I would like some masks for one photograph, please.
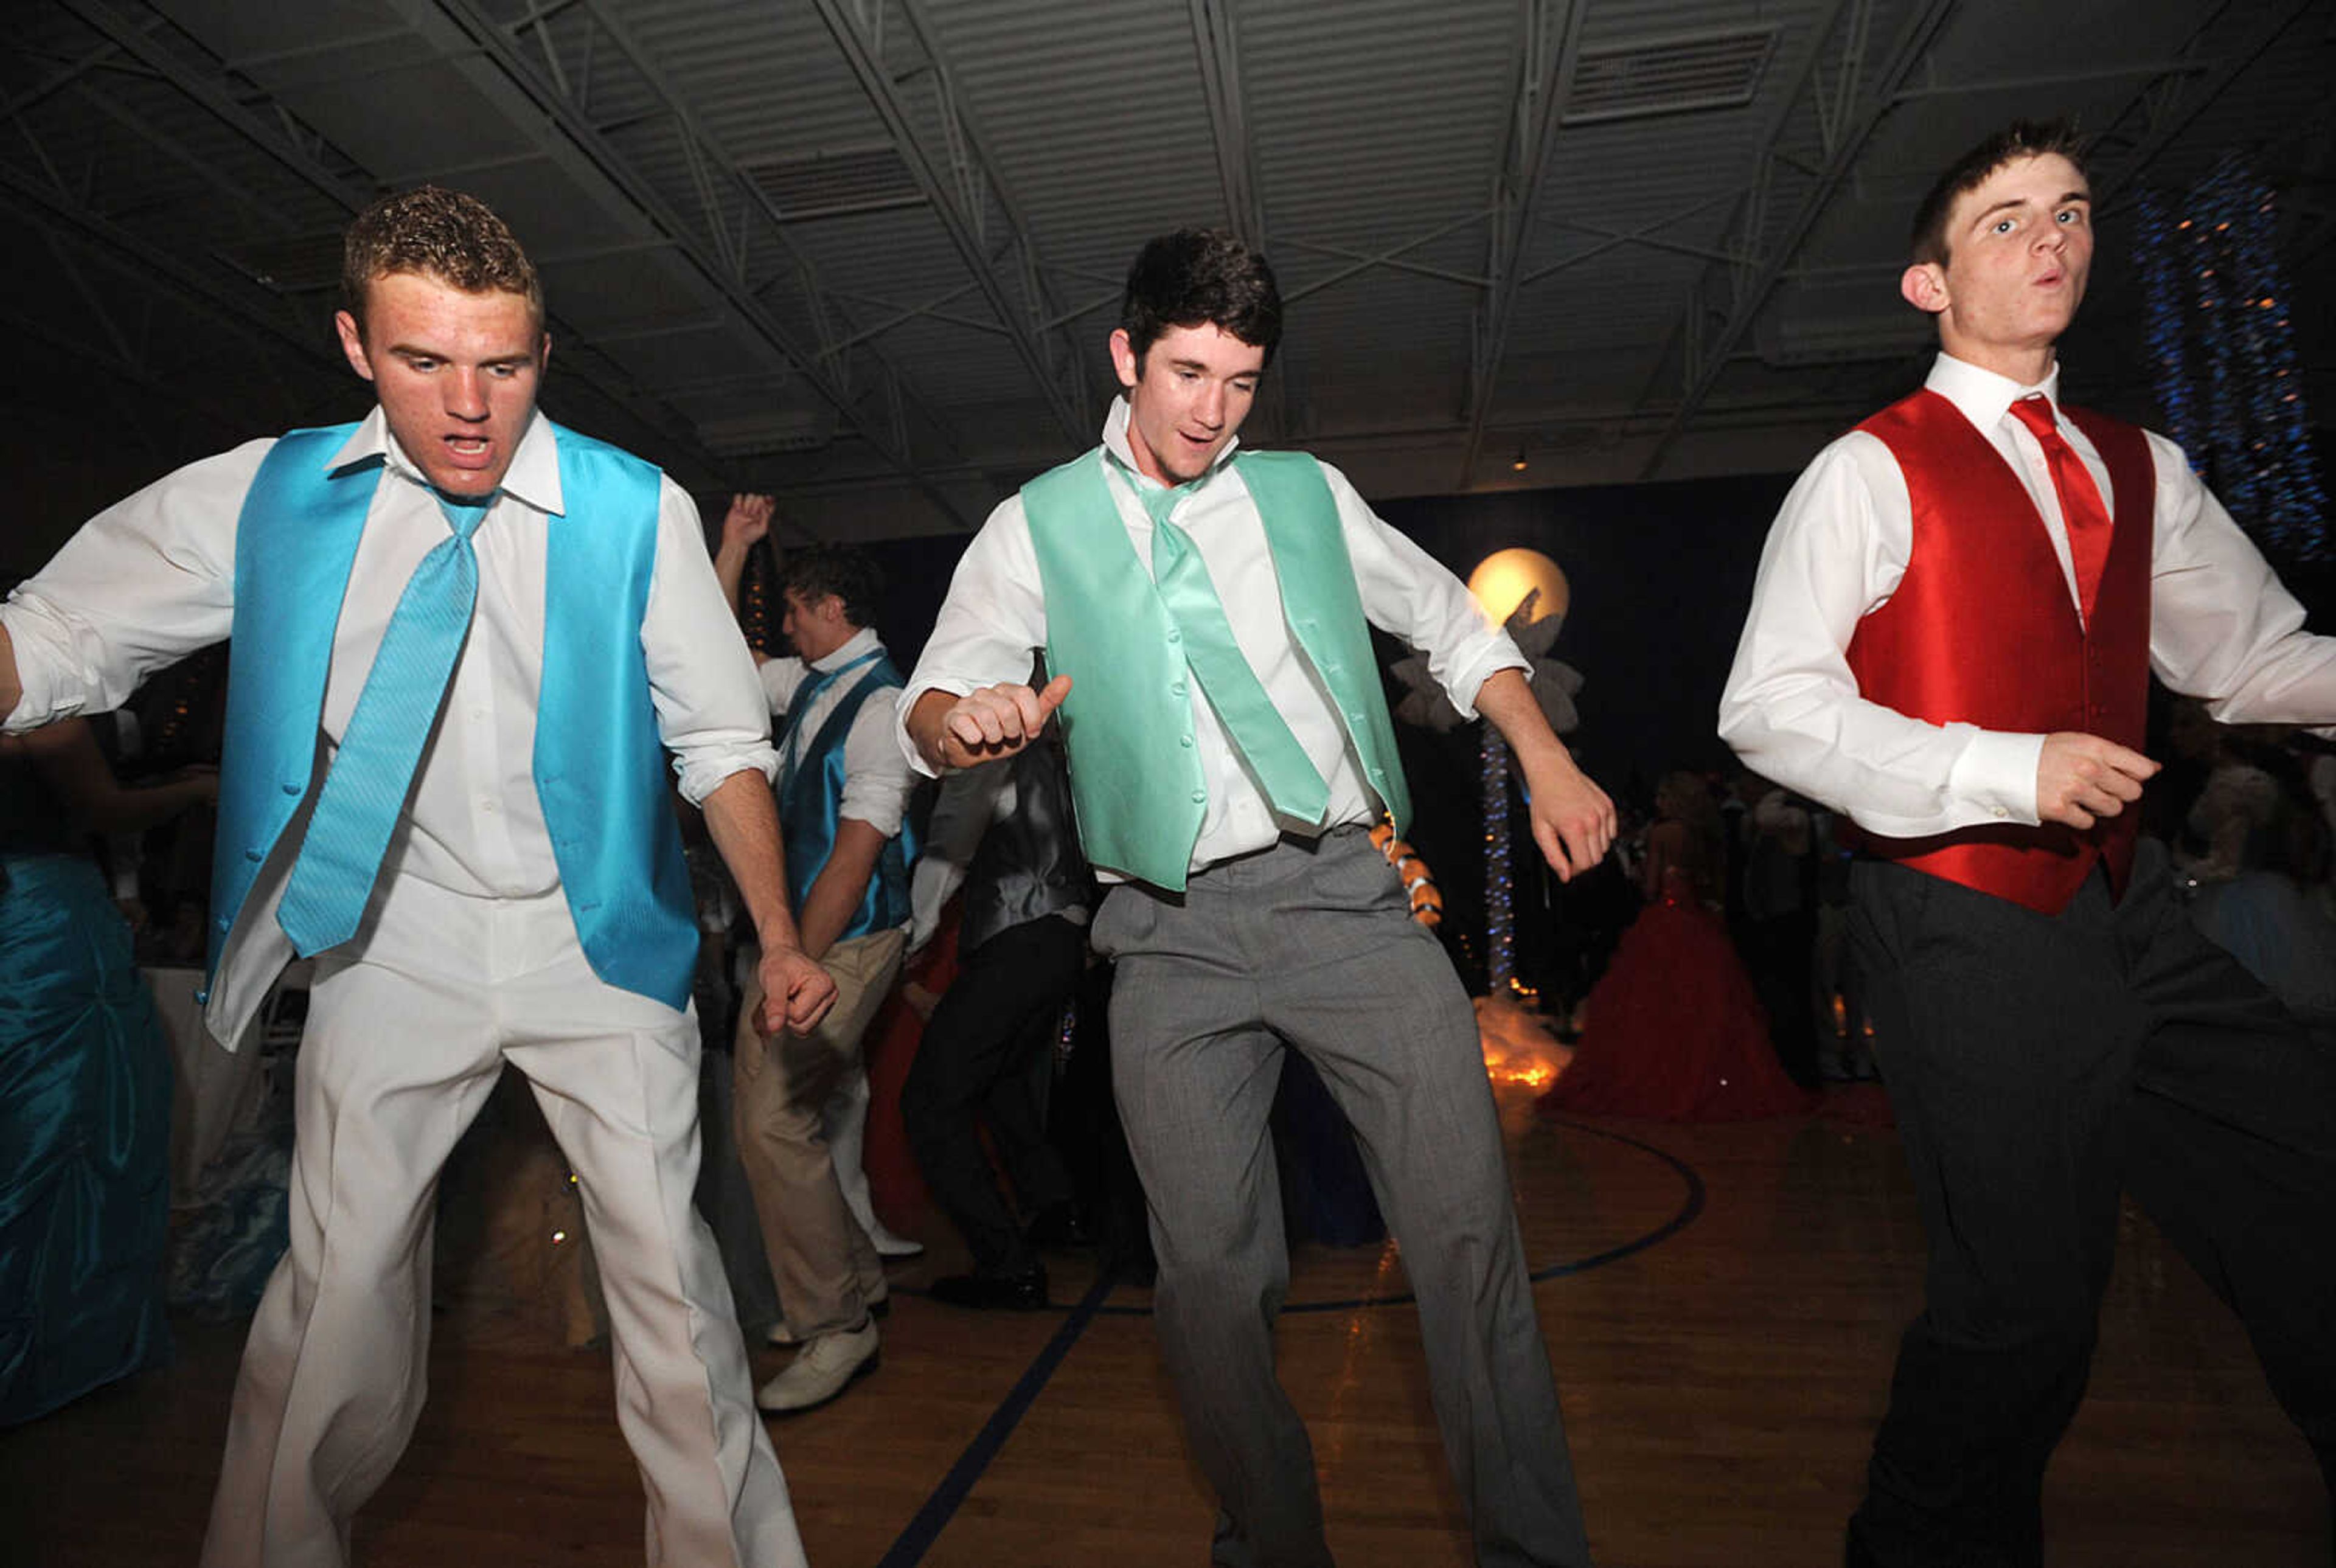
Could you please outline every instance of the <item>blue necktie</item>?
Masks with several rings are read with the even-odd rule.
[[[417,564],[393,613],[366,681],[330,767],[277,911],[277,921],[303,957],[336,946],[355,936],[468,630],[477,593],[478,570],[472,537],[492,502],[461,505],[441,496],[438,501],[453,532]]]
[[[1320,823],[1329,804],[1328,786],[1240,650],[1205,565],[1189,535],[1169,520],[1169,513],[1188,486],[1138,492],[1153,521],[1153,568],[1155,583],[1190,667],[1222,722],[1279,814],[1303,823]]]

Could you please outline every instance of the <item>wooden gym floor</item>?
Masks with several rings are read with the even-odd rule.
[[[1607,1568],[1825,1568],[1836,1563],[1902,1324],[1919,1305],[1920,1233],[1893,1132],[1873,1125],[1874,1089],[1841,1088],[1817,1116],[1742,1126],[1532,1122],[1527,1088],[1501,1090],[1525,1234],[1598,1561]],[[773,1427],[814,1568],[1194,1567],[1204,1563],[1213,1509],[1185,1452],[1140,1290],[1096,1291],[1083,1255],[1051,1260],[1056,1310],[1025,1316],[953,1311],[915,1293],[930,1273],[962,1266],[945,1222],[927,1218],[928,1257],[898,1268],[880,1370],[833,1406]],[[2144,1220],[2128,1213],[2088,1400],[2056,1460],[2047,1494],[2048,1555],[2057,1564],[2324,1568],[2330,1558],[2326,1502],[2310,1453],[2273,1404],[2237,1325]],[[355,1524],[362,1568],[618,1568],[642,1561],[639,1483],[612,1418],[612,1378],[605,1350],[569,1350],[492,1313],[439,1318],[427,1413],[401,1467]],[[1334,1552],[1348,1568],[1462,1568],[1467,1544],[1428,1408],[1416,1321],[1391,1252],[1301,1249],[1279,1343],[1282,1376],[1314,1434]],[[54,1568],[162,1568],[195,1561],[243,1327],[180,1323],[177,1361],[0,1437],[0,1563]],[[781,1352],[756,1353],[758,1377],[783,1364]]]

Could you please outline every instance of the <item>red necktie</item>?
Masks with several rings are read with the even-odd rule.
[[[2068,540],[2085,622],[2089,627],[2112,536],[2112,521],[2090,472],[2057,428],[2052,405],[2039,393],[2016,400],[2009,411],[2033,433],[2047,459]]]

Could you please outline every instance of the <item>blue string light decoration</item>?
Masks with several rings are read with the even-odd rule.
[[[2276,207],[2273,193],[2232,154],[2188,192],[2180,218],[2170,218],[2155,196],[2145,193],[2140,205],[2140,260],[2147,303],[2149,353],[2156,389],[2167,428],[2238,521],[2273,555],[2294,561],[2324,560],[2334,555],[2327,529],[2327,500],[2310,439],[2290,303],[2275,246]],[[2205,385],[2202,397],[2195,377],[2203,363]]]
[[[1494,995],[1517,988],[1513,916],[1514,881],[1511,851],[1508,745],[1490,721],[1483,723],[1480,754],[1480,790],[1485,848],[1484,887],[1487,950],[1485,957],[1488,987]]]
[[[2144,284],[2149,359],[2165,432],[2196,463],[2205,450],[2189,376],[2185,365],[2185,339],[2177,269],[2169,237],[2171,220],[2156,192],[2145,190],[2139,195],[2140,268]]]

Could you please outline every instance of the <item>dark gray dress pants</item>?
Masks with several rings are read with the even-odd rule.
[[[1091,937],[1118,965],[1110,1017],[1117,1101],[1146,1194],[1159,1264],[1155,1323],[1195,1456],[1222,1507],[1212,1560],[1221,1568],[1317,1568],[1330,1562],[1308,1433],[1274,1374],[1273,1326],[1288,1288],[1289,1262],[1268,1119],[1286,1047],[1305,1054],[1350,1120],[1416,1295],[1441,1437],[1485,1568],[1586,1564],[1590,1558],[1552,1378],[1534,1310],[1496,1118],[1471,1006],[1440,945],[1413,920],[1395,872],[1358,827],[1222,862],[1194,876],[1182,899],[1131,883],[1114,888],[1100,909]]]

